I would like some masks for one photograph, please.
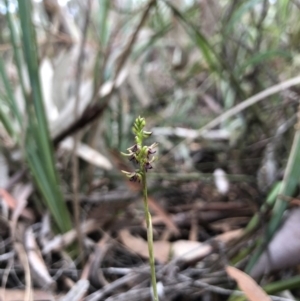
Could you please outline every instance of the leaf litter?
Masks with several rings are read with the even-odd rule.
[[[296,72],[287,68],[284,56],[267,57],[280,74],[279,79],[271,71],[269,60],[261,61],[263,68],[256,68],[249,40],[241,34],[239,26],[233,26],[239,18],[256,32],[262,32],[258,24],[243,16],[252,14],[243,7],[228,6],[214,1],[203,1],[192,5],[151,0],[132,10],[118,2],[92,1],[91,22],[84,51],[84,62],[79,86],[75,87],[79,47],[82,37],[80,26],[75,21],[84,22],[80,13],[73,21],[70,7],[63,8],[53,1],[42,1],[47,16],[48,31],[38,33],[38,44],[41,49],[40,76],[51,136],[56,149],[56,165],[68,210],[74,214],[70,205],[73,199],[71,162],[69,153],[74,147],[74,133],[80,131],[82,135],[75,153],[80,158],[79,171],[80,185],[78,196],[80,207],[80,224],[64,234],[58,234],[51,217],[41,201],[42,196],[23,157],[25,132],[16,128],[13,136],[5,125],[3,115],[8,110],[0,105],[0,116],[1,161],[3,165],[0,183],[1,219],[0,262],[2,266],[0,298],[6,300],[150,300],[148,257],[145,225],[139,185],[122,178],[120,171],[135,169],[118,154],[132,137],[130,126],[137,112],[146,112],[149,124],[153,129],[153,142],[159,141],[158,161],[153,163],[155,173],[149,173],[149,203],[153,216],[154,252],[161,300],[246,300],[288,300],[264,285],[283,280],[288,273],[297,284],[298,244],[298,209],[291,209],[282,222],[280,228],[250,273],[257,283],[242,271],[259,241],[265,238],[265,227],[276,208],[263,207],[266,196],[275,182],[283,178],[295,128],[299,79]],[[233,31],[233,40],[222,37],[215,20],[228,18],[226,31]],[[298,205],[296,193],[280,196],[288,208]],[[18,83],[13,87],[25,120],[24,99],[17,92],[22,89]],[[104,33],[108,40],[98,35],[98,20],[92,13],[99,10]],[[258,35],[254,51],[266,56],[266,43],[260,44]],[[83,238],[83,254],[77,253],[78,228]],[[264,23],[266,8],[257,6],[257,12]],[[300,296],[293,286],[286,286],[296,297]],[[275,22],[270,14],[265,30]],[[219,49],[210,40],[211,35],[223,48]],[[10,80],[14,85],[17,75],[10,71]],[[79,97],[77,117],[72,113]],[[263,87],[255,81],[256,77],[265,80]],[[248,231],[250,224],[257,216],[257,223]],[[242,61],[235,64],[232,52]],[[39,12],[39,3],[34,3],[34,11]],[[71,2],[80,11],[84,6]],[[92,143],[94,132],[101,134]],[[194,15],[201,16],[201,26]],[[243,70],[246,58],[249,69]],[[25,74],[26,90],[30,86]],[[7,66],[12,56],[9,52]],[[49,39],[40,38],[44,33]]]

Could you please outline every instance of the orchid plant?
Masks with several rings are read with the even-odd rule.
[[[139,116],[135,121],[132,129],[135,136],[135,144],[127,149],[128,153],[122,153],[122,155],[129,157],[129,160],[134,162],[138,164],[139,168],[133,172],[122,171],[129,179],[131,181],[136,182],[140,182],[142,185],[143,198],[144,202],[144,207],[147,229],[147,237],[149,254],[149,258],[151,273],[151,279],[153,291],[153,297],[154,301],[158,301],[158,297],[156,280],[155,265],[154,255],[153,248],[153,232],[152,227],[151,216],[149,211],[147,191],[147,180],[146,175],[148,170],[152,169],[152,163],[156,158],[152,155],[156,153],[155,149],[158,144],[154,143],[149,146],[143,145],[144,139],[148,138],[152,133],[144,130],[146,123],[145,119]]]

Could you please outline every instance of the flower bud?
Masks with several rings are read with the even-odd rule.
[[[150,137],[152,134],[152,132],[143,131],[143,137],[146,138]]]

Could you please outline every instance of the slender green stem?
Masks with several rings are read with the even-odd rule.
[[[151,280],[152,284],[154,301],[159,301],[157,292],[156,277],[155,268],[155,264],[153,248],[153,232],[152,227],[151,216],[149,210],[147,192],[147,187],[146,174],[145,170],[143,170],[141,174],[142,185],[143,193],[144,208],[146,221],[147,229],[147,237],[148,245],[149,257],[151,273]],[[143,166],[141,166],[141,169],[144,169]]]

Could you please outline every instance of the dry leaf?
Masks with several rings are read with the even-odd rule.
[[[65,296],[59,299],[59,301],[80,301],[85,295],[89,287],[89,281],[85,279],[80,279],[70,290]]]
[[[183,261],[188,262],[197,261],[203,258],[212,252],[213,249],[211,245],[195,241],[183,240],[178,240],[172,244],[172,252],[173,258],[179,258]]]
[[[26,212],[28,211],[28,213],[32,215],[31,219],[33,219],[33,214],[24,207],[28,206],[27,205],[27,200],[30,195],[31,195],[33,188],[31,184],[24,185],[20,184],[17,184],[14,190],[14,194],[13,198],[16,202],[15,207],[13,211],[11,221],[12,221],[11,225],[12,233],[14,233],[17,222],[20,216],[21,215],[28,214]]]
[[[29,264],[32,272],[32,276],[35,283],[46,289],[50,289],[49,288],[53,289],[57,286],[56,285],[54,281],[51,277],[49,273],[39,248],[36,242],[32,228],[28,228],[25,233],[25,238],[24,236],[26,251],[27,251]]]
[[[198,261],[202,259],[208,255],[213,251],[213,247],[209,244],[202,243],[197,241],[185,240],[178,240],[172,244],[172,254],[173,258],[179,258],[183,261],[188,262],[193,262]],[[242,228],[237,230],[229,231],[215,237],[215,240],[222,243],[227,243],[233,239],[238,238],[243,232]]]
[[[12,236],[14,243],[14,248],[18,256],[20,262],[23,267],[25,276],[25,295],[24,300],[32,300],[32,296],[33,292],[32,287],[32,282],[29,263],[28,258],[26,251],[22,242],[22,238],[24,234],[26,227],[27,226],[23,223],[19,222],[14,230],[14,233],[12,230]],[[5,297],[4,300],[6,300]]]
[[[236,281],[239,287],[245,294],[250,301],[271,301],[271,299],[266,293],[250,276],[239,270],[234,267],[228,266],[227,265],[226,270],[227,274]]]
[[[57,252],[69,245],[76,239],[77,235],[77,233],[75,229],[73,229],[61,235],[56,236],[44,246],[42,252],[43,254],[47,254],[53,251]],[[99,228],[98,222],[96,220],[90,219],[81,224],[81,231],[83,235],[91,232]]]
[[[0,301],[8,301],[25,300],[25,290],[11,289],[6,289],[0,288]],[[57,300],[52,293],[40,290],[33,290],[33,301],[52,301]]]
[[[0,188],[0,200],[2,199],[8,206],[10,209],[14,210],[16,209],[18,205],[18,201],[9,193],[4,189]],[[31,220],[35,219],[31,211],[25,208],[25,209],[22,210],[21,216]]]
[[[244,230],[242,229],[238,229],[229,231],[226,232],[216,236],[214,239],[220,242],[225,243],[225,244],[230,242],[230,241],[234,239],[238,239],[244,232]]]
[[[85,144],[80,142],[77,146],[77,148],[76,152],[79,157],[88,162],[94,165],[104,169],[109,171],[112,167],[112,165],[108,159],[97,151],[89,146]],[[68,137],[68,138],[61,142],[60,147],[64,149],[69,151],[73,151],[74,147],[74,139],[70,137]]]
[[[128,230],[124,229],[125,230],[120,231],[119,235],[124,245],[131,250],[143,257],[148,258],[149,258],[148,249],[148,242],[143,239],[138,237],[132,236]],[[170,243],[165,241],[155,241],[153,244],[154,256],[156,260],[162,263],[166,263],[168,261],[170,252]]]

